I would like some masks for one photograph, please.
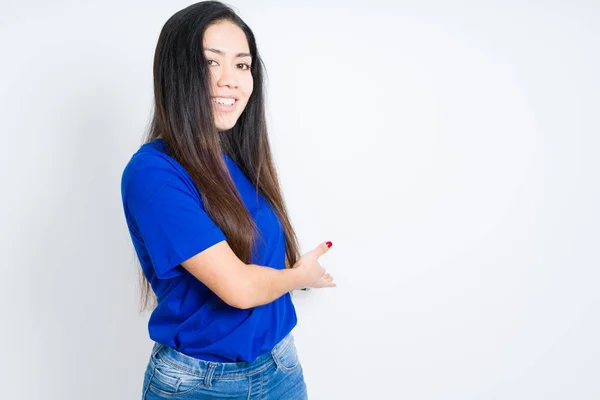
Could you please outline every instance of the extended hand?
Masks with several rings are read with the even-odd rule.
[[[323,242],[314,249],[302,256],[294,266],[294,268],[301,270],[306,278],[304,285],[305,288],[318,288],[335,287],[336,285],[333,281],[333,277],[325,271],[318,261],[319,257],[327,252],[332,245],[332,242]]]

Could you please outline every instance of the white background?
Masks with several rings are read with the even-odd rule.
[[[239,1],[231,3],[254,31],[268,70],[268,115],[271,139],[286,199],[304,253],[326,239],[335,244],[320,261],[337,278],[338,288],[296,294],[299,326],[294,330],[311,399],[600,399],[599,245],[600,241],[600,121],[600,3],[593,1],[543,1],[297,2]],[[120,180],[123,167],[140,144],[152,103],[152,59],[158,33],[170,15],[191,3],[180,1],[2,1],[0,6],[1,218],[0,224],[1,398],[7,399],[139,399],[143,375],[152,343],[147,337],[147,314],[138,313],[137,268],[121,205]]]

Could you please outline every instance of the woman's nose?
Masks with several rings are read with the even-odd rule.
[[[220,86],[237,87],[238,83],[237,81],[237,77],[234,70],[231,68],[227,67],[223,67],[219,70],[220,74],[218,81],[218,85]]]

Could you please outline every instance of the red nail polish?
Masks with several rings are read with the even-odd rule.
[[[332,242],[331,241],[327,241],[326,244],[328,247],[329,249],[332,245]]]

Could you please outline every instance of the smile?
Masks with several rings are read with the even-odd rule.
[[[214,97],[213,100],[218,110],[225,111],[231,111],[235,109],[236,107],[237,99],[233,98]]]

